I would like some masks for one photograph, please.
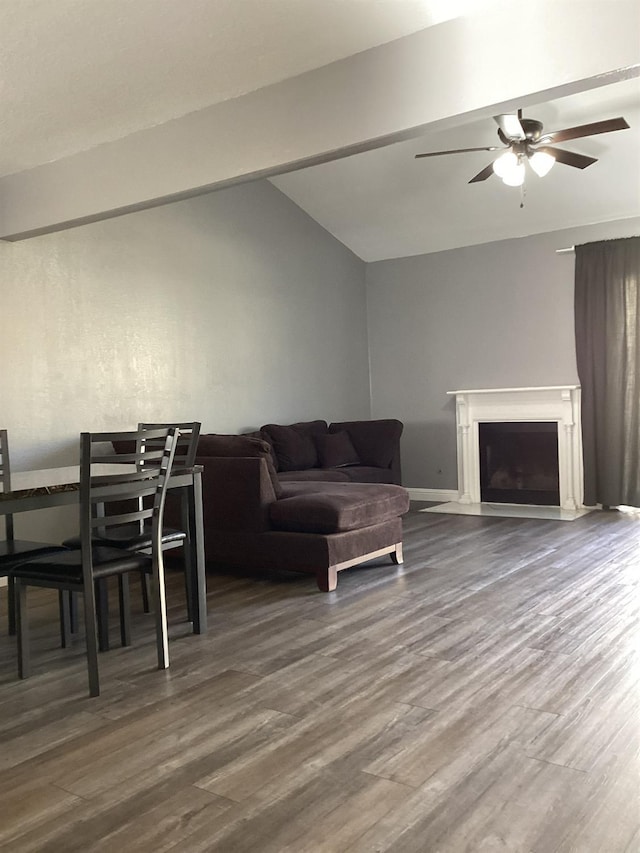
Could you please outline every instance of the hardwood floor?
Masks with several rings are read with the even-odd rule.
[[[135,613],[133,646],[100,655],[103,696],[89,700],[82,638],[65,651],[59,648],[55,594],[29,590],[34,675],[25,682],[17,681],[14,640],[6,635],[6,590],[0,590],[0,850],[21,853],[208,851],[274,853],[463,853],[637,853],[640,849],[640,666],[637,656],[639,602],[640,514],[594,513],[572,522],[437,515],[413,511],[405,518],[404,567],[385,561],[341,573],[336,593],[321,594],[310,575],[214,575],[209,578],[210,634],[198,638],[176,624],[169,672],[157,672],[152,617]],[[170,618],[177,623],[185,617],[180,575],[170,575]]]

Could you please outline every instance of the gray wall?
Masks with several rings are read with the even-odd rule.
[[[322,418],[339,420],[370,417],[364,264],[267,182],[241,186],[187,201],[17,243],[0,243],[0,275],[2,327],[0,338],[0,424],[9,431],[15,469],[76,463],[80,430],[131,429],[140,420],[201,420],[206,432],[234,432],[258,427],[264,422]],[[42,513],[18,518],[23,536],[33,523],[43,534],[58,523]]]
[[[455,406],[448,390],[571,384],[577,382],[573,325],[573,295],[574,255],[556,255],[556,249],[596,240],[640,234],[640,218],[597,225],[432,254],[379,262],[367,266],[367,292],[370,352],[372,417],[396,416],[406,423],[402,444],[404,485],[416,488],[457,489]]]

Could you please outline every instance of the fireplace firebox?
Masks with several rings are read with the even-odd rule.
[[[482,502],[559,506],[560,502],[557,422],[538,422],[482,422],[478,423],[481,498]]]

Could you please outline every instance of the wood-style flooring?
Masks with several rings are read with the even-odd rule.
[[[132,647],[119,649],[113,623],[113,650],[100,656],[102,697],[88,699],[83,638],[60,650],[55,593],[29,590],[33,676],[17,681],[14,640],[6,635],[6,589],[0,592],[0,850],[15,853],[103,853],[223,851],[227,853],[464,853],[637,853],[640,849],[640,711],[638,643],[640,515],[601,511],[572,522],[437,515],[413,511],[405,519],[404,567],[386,561],[341,573],[336,593],[320,594],[311,576],[220,574],[209,576],[209,634],[198,638],[186,631],[181,575],[170,574],[171,670],[156,671],[152,617],[143,614],[136,594]]]

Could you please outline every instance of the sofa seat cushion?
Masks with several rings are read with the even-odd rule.
[[[283,485],[292,482],[350,482],[350,478],[346,472],[341,469],[328,469],[312,468],[299,471],[278,472],[278,476],[279,482]]]
[[[283,487],[282,497],[270,505],[270,522],[275,529],[293,532],[329,534],[340,533],[371,526],[398,517],[409,510],[409,495],[403,487],[388,484],[324,483],[309,484],[299,483],[290,483]]]

